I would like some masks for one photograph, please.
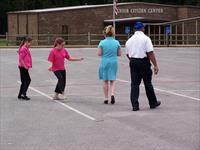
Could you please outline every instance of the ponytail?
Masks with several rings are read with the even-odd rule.
[[[25,37],[23,37],[19,46],[19,50],[25,43]]]
[[[32,40],[32,38],[30,37],[23,37],[23,40],[22,38],[21,42],[19,46],[19,50],[25,43],[26,42],[28,42],[26,41],[31,42]]]

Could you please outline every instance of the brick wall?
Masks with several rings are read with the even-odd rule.
[[[46,12],[32,13],[27,15],[22,13],[18,13],[19,27],[18,29],[17,24],[17,15],[12,13],[8,15],[8,22],[9,34],[14,33],[24,34],[28,33],[33,34],[57,34],[53,37],[49,36],[40,37],[39,40],[47,40],[47,38],[51,40],[49,44],[51,44],[55,37],[63,33],[63,26],[65,26],[65,33],[72,34],[87,34],[88,32],[97,34],[102,33],[102,28],[103,30],[105,24],[104,20],[112,19],[112,5],[108,6],[91,8],[78,9],[61,11]],[[181,7],[166,5],[155,4],[145,3],[130,3],[125,5],[119,5],[119,9],[123,11],[116,16],[117,19],[122,18],[140,17],[144,17],[149,20],[166,21],[170,21],[182,19],[197,16],[200,14],[200,9],[196,7]],[[78,40],[85,41],[81,43],[81,44],[87,44],[87,36],[81,36],[79,37],[75,37],[76,42],[74,44],[80,44]],[[118,32],[124,32],[124,24],[118,24],[117,29]],[[66,37],[66,39],[70,40],[74,39],[73,35],[72,37]],[[133,22],[129,22],[129,26],[133,24]],[[44,42],[40,44],[45,44]]]
[[[17,14],[9,14],[8,17],[8,30],[9,40],[15,40],[16,38],[11,35],[17,35],[18,33],[18,23]]]

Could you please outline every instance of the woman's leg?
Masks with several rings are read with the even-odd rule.
[[[114,96],[115,94],[115,89],[116,85],[114,80],[112,80],[111,82],[110,80],[110,85],[111,95]]]
[[[105,99],[104,103],[108,103],[108,98],[109,86],[108,81],[103,81],[103,88]]]
[[[111,82],[110,80],[110,84],[111,94],[111,104],[114,104],[115,102],[115,96],[114,98],[115,92],[115,85],[116,85],[114,80],[112,80]]]

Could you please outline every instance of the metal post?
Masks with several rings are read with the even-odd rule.
[[[6,44],[8,47],[8,32],[6,32]]]
[[[170,45],[172,45],[173,38],[172,35],[172,24],[170,24]]]
[[[175,38],[175,44],[177,45],[178,44],[178,40],[177,36],[178,32],[177,29],[178,31],[177,25],[177,23],[175,29],[176,27],[175,31],[175,35],[176,33]]]
[[[188,29],[186,34],[187,36],[186,43],[188,46],[189,42],[189,36]]]
[[[198,45],[198,20],[196,20],[196,45]]]
[[[159,24],[159,45],[161,45],[161,38],[160,36],[161,32],[161,28]]]
[[[155,33],[155,24],[154,27],[154,45],[156,44],[155,40],[156,42]]]
[[[88,34],[88,45],[91,45],[91,35],[89,31]]]
[[[169,35],[170,34],[166,33],[166,40],[167,44],[166,42],[168,48],[169,44]]]
[[[164,26],[163,25],[164,29],[164,45],[166,45],[166,30],[165,32],[166,27]]]
[[[182,42],[183,46],[185,42],[184,42],[185,40],[184,35],[185,37],[184,33],[185,31],[184,30],[185,26],[184,28],[184,21],[182,24]]]
[[[127,41],[130,37],[130,33],[128,33],[127,36]]]
[[[116,4],[115,0],[113,0],[113,22],[114,34],[114,38],[116,37],[115,33],[116,35],[116,28],[115,15],[115,2]]]
[[[150,29],[150,25],[148,25],[148,35],[150,38],[150,32],[151,34]]]
[[[46,33],[48,34],[47,39],[48,45],[50,45],[50,32]]]

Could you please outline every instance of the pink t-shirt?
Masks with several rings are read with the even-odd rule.
[[[31,68],[32,66],[32,58],[29,48],[25,46],[22,46],[19,50],[19,62],[18,66],[20,67],[24,67],[22,63],[22,59],[23,60],[26,66],[26,67]]]
[[[53,73],[55,71],[61,70],[65,70],[64,62],[65,58],[68,59],[70,59],[70,56],[67,50],[64,48],[60,50],[59,50],[55,48],[53,48],[50,53],[48,59],[48,61],[52,62],[52,69]]]

